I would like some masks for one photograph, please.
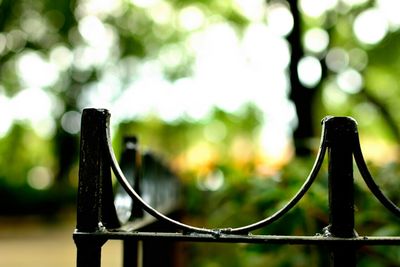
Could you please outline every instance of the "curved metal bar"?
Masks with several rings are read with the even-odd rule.
[[[217,231],[209,229],[195,227],[188,225],[182,223],[172,219],[156,210],[144,201],[137,193],[132,187],[123,173],[116,159],[114,151],[112,147],[109,126],[106,129],[106,145],[110,156],[111,166],[117,179],[121,185],[126,191],[131,198],[139,202],[143,209],[151,215],[158,219],[169,223],[174,225],[180,229],[190,232],[206,233],[211,234],[215,234]]]
[[[322,165],[327,147],[326,140],[326,132],[323,124],[320,147],[315,161],[313,165],[312,169],[306,180],[300,189],[292,199],[283,207],[278,211],[272,215],[256,223],[241,227],[237,228],[229,229],[222,229],[222,232],[233,233],[237,234],[244,233],[248,233],[252,231],[266,226],[274,222],[280,218],[295,206],[310,188],[312,184],[315,180],[320,169]]]
[[[106,145],[110,156],[111,166],[117,179],[128,194],[132,198],[138,202],[146,212],[158,219],[176,226],[179,229],[189,232],[205,233],[209,234],[218,235],[221,233],[230,234],[248,233],[253,230],[255,230],[268,225],[274,222],[280,218],[295,206],[309,189],[316,178],[317,175],[323,162],[327,146],[326,143],[326,133],[324,125],[323,126],[321,141],[317,157],[310,173],[303,185],[293,198],[281,209],[270,216],[255,223],[236,228],[231,228],[213,229],[194,227],[169,218],[152,207],[143,200],[132,187],[123,173],[117,161],[112,147],[109,126],[106,130]]]
[[[368,187],[373,194],[381,203],[385,207],[394,214],[400,218],[400,208],[394,204],[391,200],[386,197],[379,187],[375,182],[367,167],[365,160],[362,153],[360,143],[359,137],[357,134],[356,137],[354,151],[354,158],[361,175],[365,182]]]

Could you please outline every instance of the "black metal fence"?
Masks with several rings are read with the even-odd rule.
[[[85,109],[82,116],[80,161],[77,218],[77,225],[73,236],[77,249],[77,267],[101,266],[101,247],[109,240],[124,240],[124,266],[174,266],[173,255],[173,245],[178,241],[197,242],[244,243],[295,245],[311,245],[324,246],[329,248],[331,267],[356,266],[357,251],[360,247],[377,245],[400,246],[400,236],[359,236],[355,230],[354,207],[354,187],[353,164],[355,162],[364,181],[372,193],[388,211],[400,218],[400,209],[384,195],[372,177],[366,165],[360,146],[356,121],[348,117],[327,117],[323,119],[321,140],[318,154],[312,169],[301,188],[287,204],[272,215],[255,223],[235,228],[210,229],[192,226],[180,222],[176,215],[179,210],[179,185],[175,176],[151,154],[141,154],[135,138],[126,139],[125,149],[119,165],[115,157],[110,138],[109,125],[110,114],[106,109]],[[274,223],[292,209],[308,191],[316,178],[324,160],[325,154],[328,154],[329,224],[320,233],[310,236],[256,235],[250,233]],[[111,169],[118,181],[120,187],[114,197],[111,179]],[[157,250],[158,256],[154,256],[153,251]]]

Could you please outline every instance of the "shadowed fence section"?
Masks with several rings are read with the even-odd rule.
[[[388,211],[400,217],[400,209],[382,193],[370,174],[365,163],[360,146],[356,121],[349,117],[327,117],[322,120],[322,130],[320,147],[314,165],[302,186],[287,204],[270,216],[255,223],[235,228],[209,229],[185,224],[179,221],[179,181],[160,160],[152,154],[140,151],[136,138],[126,138],[125,149],[118,164],[111,143],[109,125],[110,113],[105,109],[85,109],[82,116],[77,225],[73,235],[77,248],[77,267],[100,266],[102,245],[110,239],[124,240],[124,266],[177,266],[174,255],[174,246],[178,241],[187,242],[255,243],[268,245],[272,244],[291,245],[317,245],[329,248],[331,267],[356,266],[357,251],[360,247],[377,245],[400,246],[400,236],[358,236],[355,225],[354,212],[354,192],[353,159],[369,189]],[[329,224],[319,233],[309,236],[253,235],[252,231],[271,225],[286,214],[302,199],[314,182],[326,155],[328,155]],[[118,182],[118,188],[114,198],[111,179],[111,169]]]

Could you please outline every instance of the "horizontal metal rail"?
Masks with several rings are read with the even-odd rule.
[[[116,240],[126,240],[130,239],[141,240],[153,240],[153,241],[161,239],[171,241],[194,242],[236,243],[261,244],[276,244],[299,245],[316,245],[337,246],[341,245],[364,246],[378,245],[399,246],[400,244],[400,237],[393,237],[387,236],[383,237],[371,236],[366,236],[349,238],[329,237],[325,237],[321,235],[311,236],[299,236],[277,235],[247,235],[225,234],[224,233],[216,234],[193,233],[189,234],[164,232],[135,232],[113,231],[94,232],[96,233],[76,232],[73,234],[77,240],[81,239],[95,239]]]

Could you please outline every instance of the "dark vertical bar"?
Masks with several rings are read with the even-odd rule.
[[[328,168],[329,194],[330,223],[327,234],[336,237],[348,238],[355,237],[354,222],[354,189],[353,166],[353,150],[355,138],[357,131],[356,123],[353,119],[346,117],[332,117],[325,119],[326,135],[326,139],[328,143],[328,155],[329,159]],[[356,248],[351,246],[347,247],[341,246],[339,247],[332,247],[331,254],[331,267],[356,266]]]
[[[140,179],[141,157],[140,152],[138,148],[138,142],[137,137],[131,136],[124,138],[124,149],[121,155],[120,163],[124,174],[139,195],[141,194]],[[135,240],[123,240],[123,267],[141,267],[140,259],[142,258],[141,251],[139,249],[141,241]],[[132,207],[130,219],[137,219],[143,217],[143,211],[140,206],[133,202]]]
[[[141,196],[141,155],[139,150],[139,146],[137,137],[132,136],[130,137],[125,137],[124,140],[125,145],[125,149],[121,158],[121,167],[127,165],[127,169],[123,171],[126,177],[129,177],[130,181],[135,191]],[[137,203],[133,203],[132,212],[132,219],[137,218],[143,217],[143,209]],[[122,162],[124,159],[125,163]]]
[[[110,114],[107,110],[89,109],[85,109],[82,114],[81,125],[80,155],[79,170],[79,180],[77,202],[77,219],[76,232],[94,232],[104,227],[114,227],[118,226],[118,222],[113,204],[113,197],[110,166],[110,159],[105,148],[106,142],[106,130],[108,126]],[[79,241],[75,240],[77,248],[77,267],[100,266],[101,247],[105,241],[104,239],[90,239],[80,238]]]
[[[149,151],[146,151],[143,156],[143,162],[142,166],[143,170],[143,174],[142,193],[148,195],[148,200],[153,207],[162,208],[164,204],[167,204],[168,200],[162,197],[165,192],[168,188],[165,183],[163,185],[163,178],[167,179],[169,178],[164,177],[162,162],[156,155]],[[148,240],[142,241],[141,245],[142,261],[143,267],[161,266],[166,267],[172,267],[177,266],[175,257],[176,255],[176,244],[173,242],[160,239],[156,240]],[[158,232],[172,232],[176,230],[172,227],[162,222],[155,222],[142,229],[143,231]],[[167,214],[171,217],[176,217],[178,214]],[[157,251],[157,257],[153,256],[155,251]]]
[[[140,249],[139,251],[140,242],[142,241],[134,240],[124,240],[123,243],[123,267],[142,267],[141,263],[139,259],[142,257]]]
[[[104,120],[107,115],[107,111],[99,112],[93,109],[83,111],[81,122],[80,158],[79,167],[79,180],[77,206],[77,231],[90,232],[97,231],[100,220],[100,207],[101,203],[99,197],[101,193],[101,176],[104,175],[104,162],[103,153],[101,149],[102,139],[102,128],[105,124]]]
[[[156,266],[171,267],[175,267],[176,265],[174,261],[174,256],[176,256],[174,250],[174,243],[170,241],[165,241],[161,239],[156,240],[152,241],[147,240],[142,243],[143,249],[143,267],[152,267]],[[155,258],[154,253],[157,250],[157,255]]]
[[[294,103],[298,120],[298,124],[293,133],[296,156],[310,156],[312,151],[310,143],[311,138],[314,136],[313,121],[314,115],[313,110],[315,97],[317,93],[316,88],[306,88],[300,81],[297,68],[299,62],[304,55],[302,44],[302,23],[298,0],[289,0],[288,2],[293,18],[293,30],[287,35],[287,40],[291,47],[291,58],[289,66],[289,75],[291,88],[289,97]]]
[[[88,239],[88,240],[80,238],[79,240],[75,240],[75,242],[77,249],[77,255],[76,266],[79,267],[100,267],[101,265],[101,248],[106,241],[105,239],[94,239],[92,240]]]
[[[110,158],[105,148],[106,142],[106,130],[109,124],[110,113],[106,110],[100,109],[85,109],[82,114],[81,129],[79,176],[77,207],[77,231],[90,232],[96,231],[100,223],[107,227],[117,227],[119,224],[113,204],[113,196],[110,165]]]

